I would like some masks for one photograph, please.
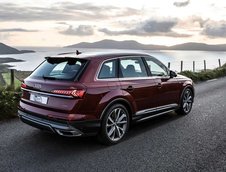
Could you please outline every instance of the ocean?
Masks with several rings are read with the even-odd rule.
[[[219,51],[178,51],[170,50],[172,51],[164,50],[158,50],[154,51],[150,50],[124,50],[104,49],[80,49],[78,50],[82,52],[97,51],[125,51],[140,52],[144,52],[149,54],[157,58],[161,61],[167,66],[170,61],[170,68],[171,70],[179,72],[181,68],[181,61],[183,61],[183,70],[193,70],[193,61],[195,61],[195,71],[199,71],[204,69],[204,60],[206,61],[206,65],[207,69],[212,69],[218,67],[219,65],[218,59],[220,59],[222,64],[226,63],[226,50],[225,52]],[[13,69],[21,70],[26,71],[33,71],[43,60],[44,62],[44,57],[66,52],[71,52],[75,51],[75,49],[69,48],[45,48],[23,47],[23,49],[30,49],[36,51],[35,53],[17,54],[4,55],[0,55],[0,58],[8,57],[18,59],[24,60],[24,62],[20,62],[8,63],[7,64],[11,65]]]

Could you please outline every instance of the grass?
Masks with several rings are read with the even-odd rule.
[[[2,73],[3,78],[5,81],[6,85],[11,85],[11,74],[9,73]],[[14,77],[14,82],[15,88],[16,88],[20,87],[21,83],[21,81]]]

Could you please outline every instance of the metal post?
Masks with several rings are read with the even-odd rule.
[[[12,88],[14,88],[14,69],[11,69],[10,71],[11,75],[10,79],[11,78],[10,82],[11,81],[10,83]]]
[[[206,60],[204,60],[204,71],[206,71]]]
[[[170,70],[170,62],[168,62],[168,67]]]
[[[221,66],[221,61],[222,60],[218,59],[219,65],[220,68]]]
[[[183,70],[183,61],[181,61],[181,73]]]
[[[193,61],[193,72],[195,72],[195,61]]]

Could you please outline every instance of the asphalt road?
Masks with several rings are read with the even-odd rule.
[[[134,125],[125,140],[121,143],[117,145],[108,147],[99,144],[93,137],[83,138],[64,138],[45,133],[24,124],[17,119],[6,121],[0,123],[0,171],[21,171],[25,172],[44,171],[89,171],[128,171],[132,172],[149,171],[213,171],[226,171],[226,78],[222,78],[214,81],[206,82],[196,85],[196,97],[193,109],[189,115],[185,116],[179,116],[172,113]]]

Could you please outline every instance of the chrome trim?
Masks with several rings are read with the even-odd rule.
[[[141,122],[141,121],[145,120],[156,117],[157,116],[158,116],[171,112],[175,111],[173,110],[170,110],[163,112],[155,114],[155,115],[148,116],[140,119],[138,120],[137,121],[137,122]]]
[[[119,81],[130,80],[142,80],[153,79],[157,79],[157,77],[155,76],[149,76],[145,77],[131,77],[119,78]]]
[[[178,104],[174,103],[175,104],[171,104],[157,107],[152,108],[139,111],[136,112],[135,116],[143,115],[144,114],[158,111],[163,110],[170,108],[174,108],[178,107]]]
[[[95,76],[94,80],[97,81],[117,81],[130,80],[134,80],[151,79],[170,79],[170,76],[169,75],[165,76],[154,76],[138,77],[133,77],[117,78],[119,77],[115,78],[98,78],[98,76],[100,72],[102,66],[105,62],[110,61],[117,59],[134,57],[147,57],[156,58],[147,54],[142,54],[144,55],[128,56],[122,56],[111,58],[112,59],[107,59],[101,62],[101,63],[98,67],[98,69],[95,75]],[[158,61],[168,69],[166,66],[157,59]],[[168,71],[167,73],[169,73]]]
[[[83,133],[79,130],[69,125],[57,122],[51,121],[44,119],[38,117],[32,116],[31,115],[20,110],[18,110],[18,116],[22,119],[26,120],[32,123],[37,124],[41,126],[47,127],[54,133],[56,133],[60,135],[68,137],[81,136]],[[67,133],[69,134],[66,134]]]
[[[108,61],[111,61],[119,58],[120,57],[115,57],[113,58],[104,60],[99,64],[98,69],[95,74],[95,78],[94,79],[95,81],[99,81],[100,79],[100,81],[104,80],[105,81],[111,79],[117,79],[118,81],[118,77],[116,78],[104,78],[102,79],[98,78],[99,74],[103,64]]]
[[[72,100],[73,96],[62,95],[58,94],[49,93],[38,91],[31,90],[29,89],[21,88],[22,90],[34,93],[45,95],[57,97],[66,98],[71,98]]]
[[[81,131],[80,131],[76,129],[73,130],[75,131],[69,130],[71,131],[67,131],[56,129],[55,130],[57,133],[58,134],[62,136],[70,137],[81,136],[82,135]]]

